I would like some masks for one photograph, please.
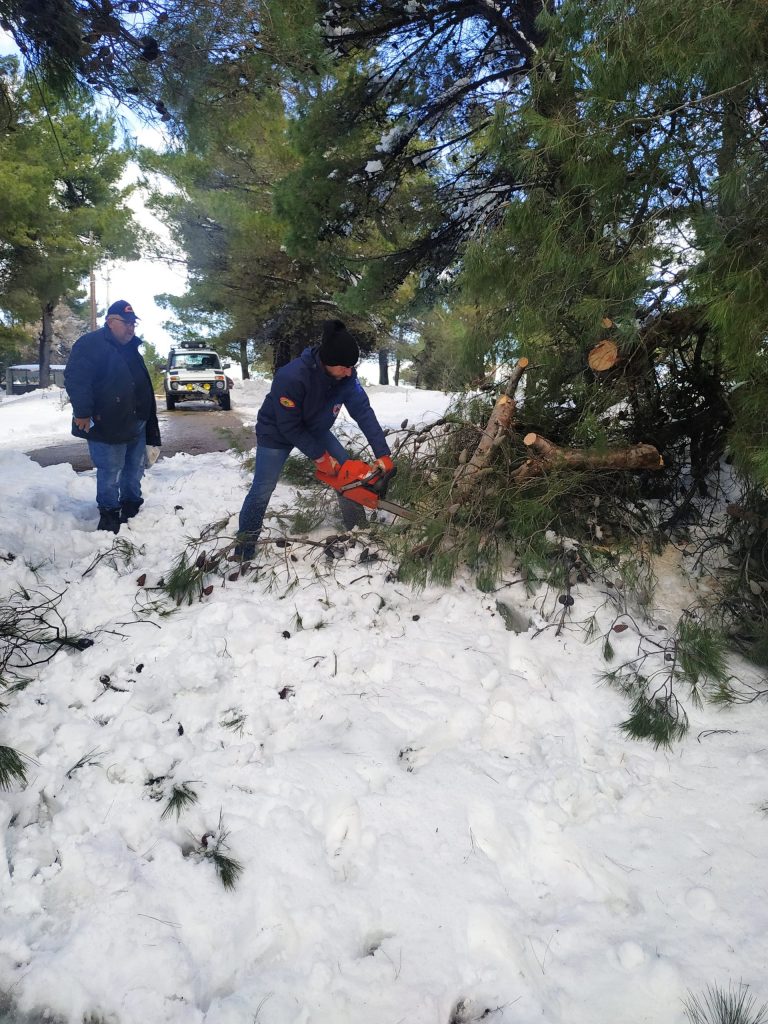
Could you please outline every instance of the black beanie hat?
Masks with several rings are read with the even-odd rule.
[[[359,361],[359,348],[357,343],[340,320],[330,320],[323,323],[322,340],[319,349],[319,357],[325,366],[339,366],[352,367]]]

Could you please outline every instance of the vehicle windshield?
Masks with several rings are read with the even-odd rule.
[[[218,356],[214,353],[178,352],[172,354],[170,360],[170,369],[199,370],[221,369],[220,362]]]

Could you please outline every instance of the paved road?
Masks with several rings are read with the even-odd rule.
[[[210,452],[224,451],[234,446],[232,435],[244,446],[253,445],[253,431],[243,426],[241,419],[233,411],[224,411],[208,402],[193,403],[189,402],[179,406],[174,412],[158,409],[161,435],[163,440],[160,458],[167,458],[181,452],[195,455]],[[87,444],[83,441],[70,437],[60,443],[26,452],[34,461],[43,466],[69,463],[77,472],[92,469]]]

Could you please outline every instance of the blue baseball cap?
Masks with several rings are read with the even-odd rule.
[[[130,322],[134,322],[139,319],[135,313],[131,304],[124,300],[118,300],[110,305],[107,311],[107,317],[111,315],[119,316]]]

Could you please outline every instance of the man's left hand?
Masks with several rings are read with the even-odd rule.
[[[314,460],[318,472],[331,476],[335,476],[339,473],[340,463],[326,451],[319,459]]]
[[[373,467],[381,470],[385,474],[392,472],[394,468],[394,463],[391,457],[386,455],[374,460]]]

